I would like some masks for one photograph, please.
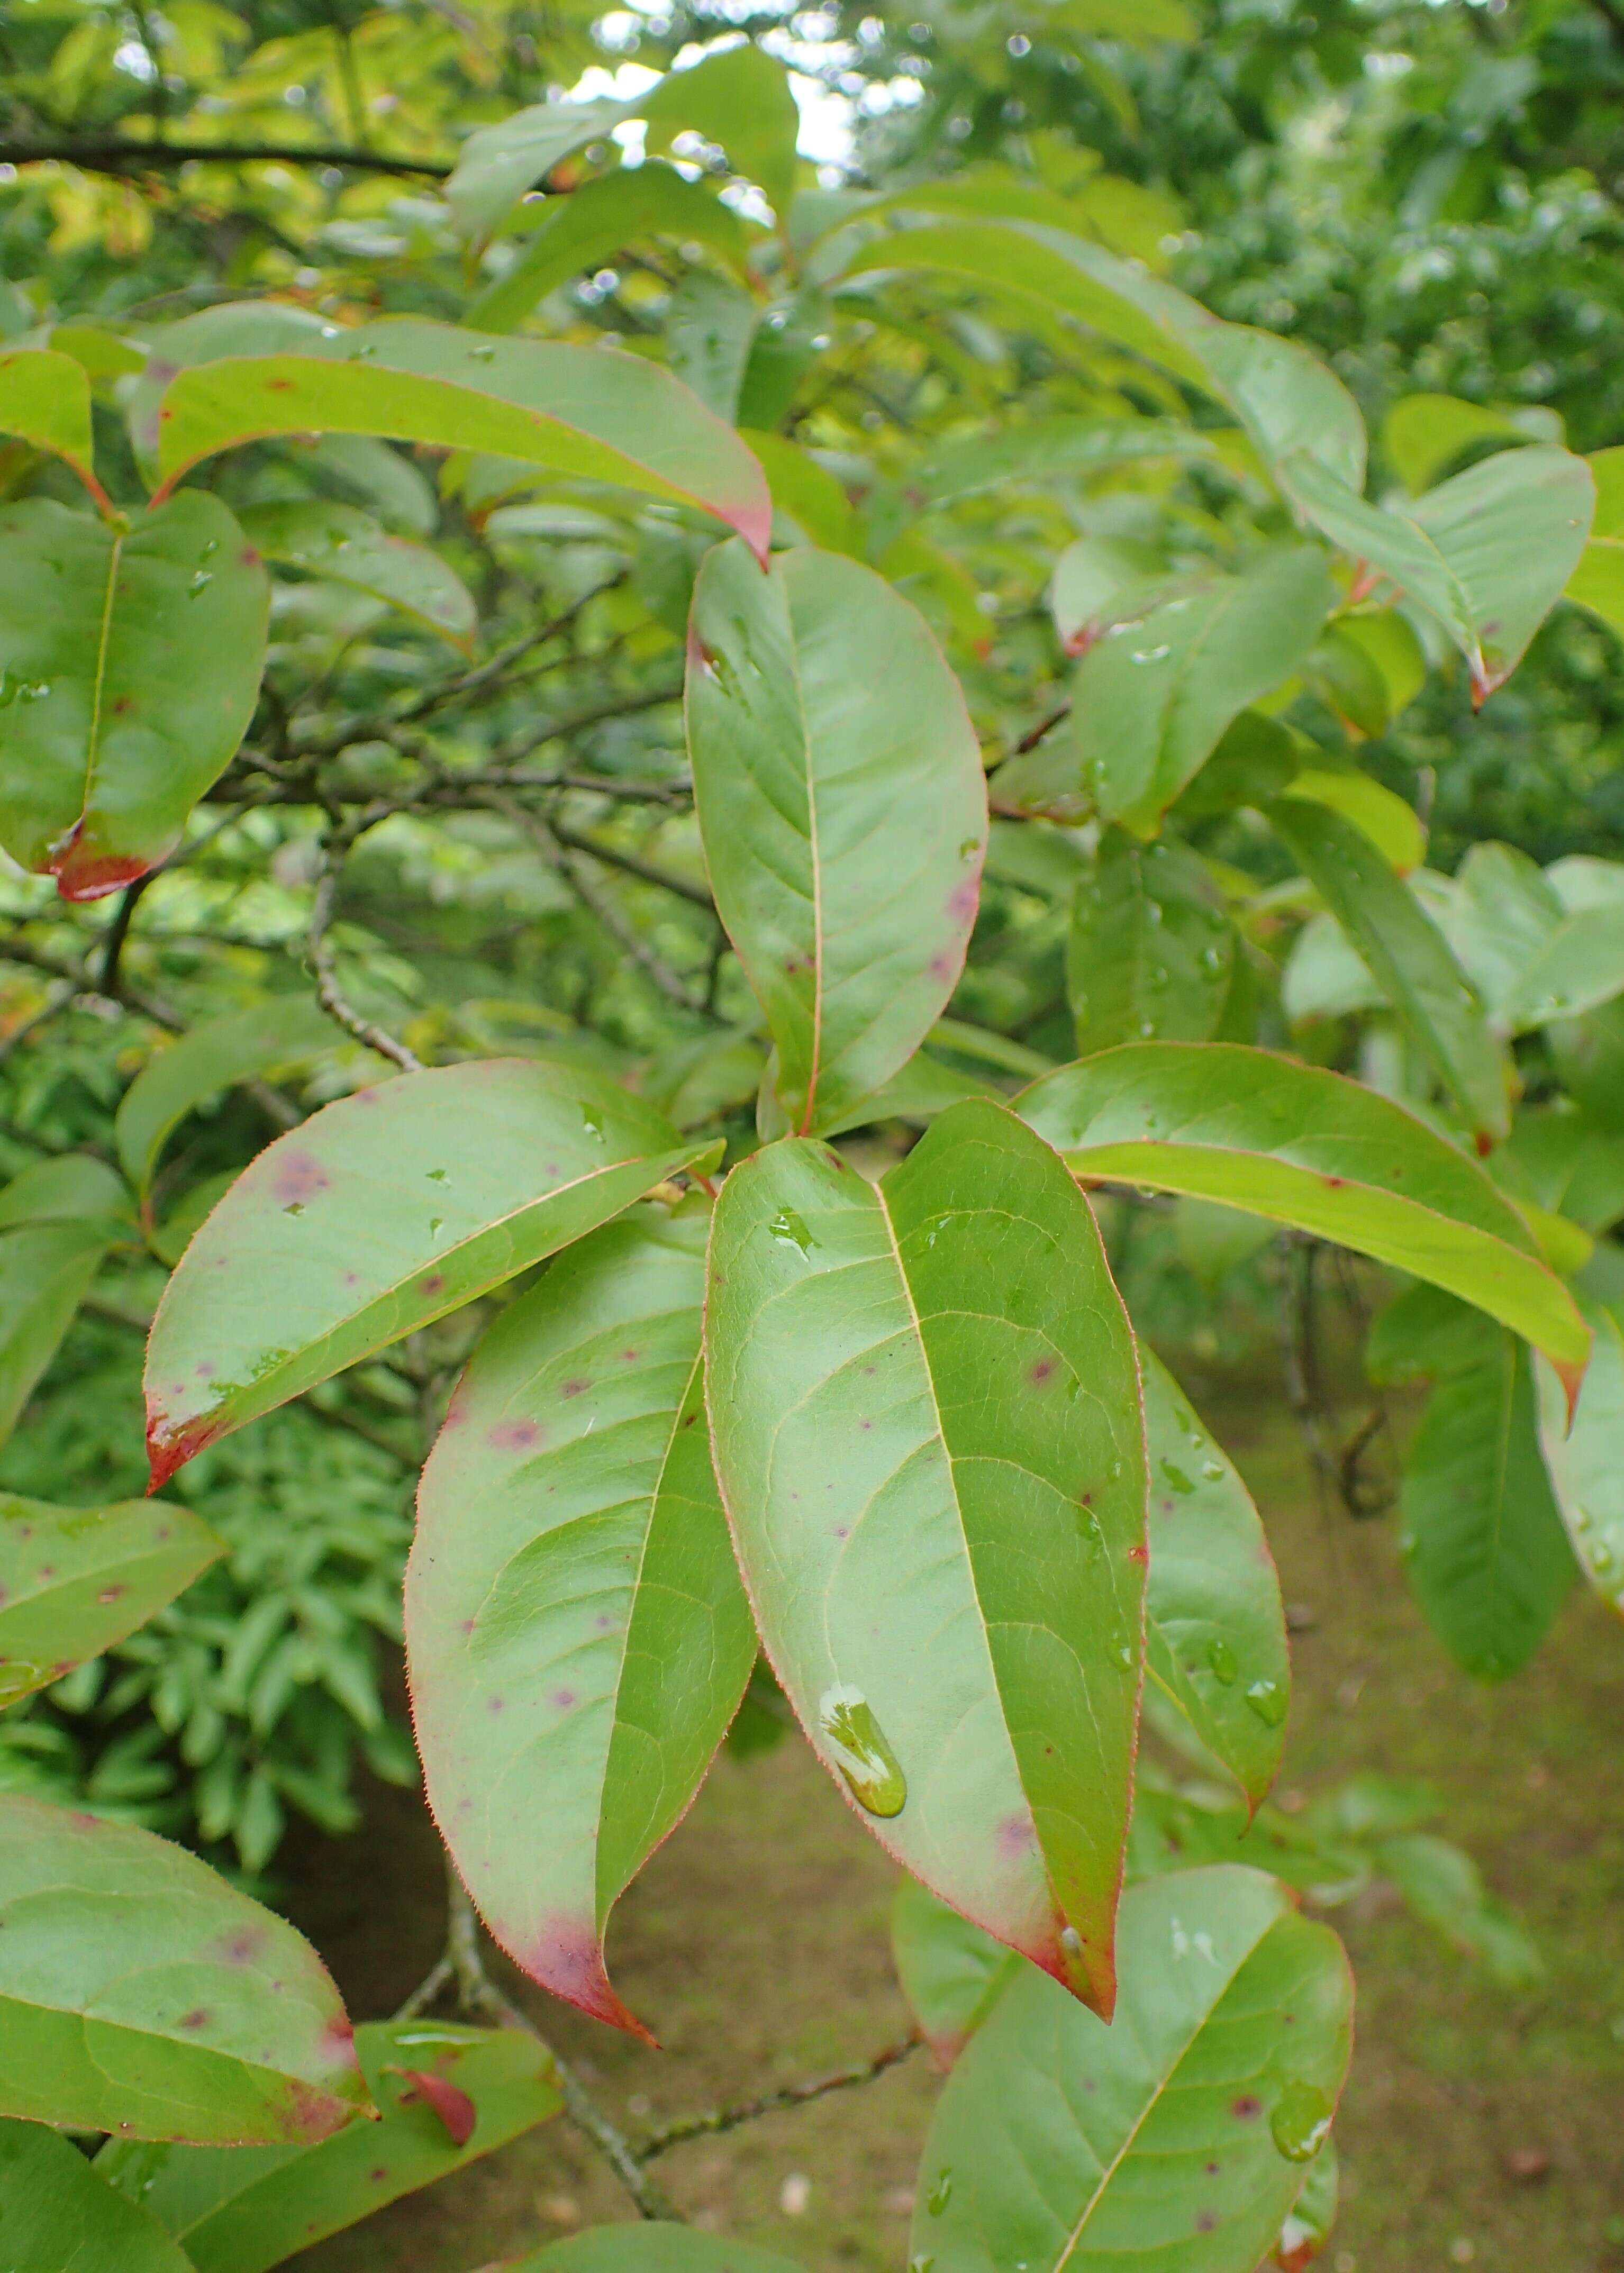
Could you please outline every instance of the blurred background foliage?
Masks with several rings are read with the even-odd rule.
[[[1053,557],[1079,533],[1159,547],[1174,566],[1226,559],[1267,505],[1224,455],[1004,485],[986,433],[1062,414],[1203,418],[1145,367],[1027,321],[997,330],[931,276],[824,289],[815,248],[775,228],[761,189],[778,129],[746,107],[727,150],[691,129],[669,146],[688,199],[680,224],[608,219],[563,239],[530,292],[515,283],[569,201],[646,150],[635,130],[606,129],[470,259],[439,191],[468,133],[550,97],[635,95],[662,70],[750,38],[796,74],[803,207],[831,229],[876,192],[949,183],[961,205],[1021,196],[1181,283],[1218,311],[1312,344],[1352,388],[1377,443],[1376,494],[1407,476],[1388,414],[1419,392],[1485,407],[1427,465],[1429,481],[1519,437],[1591,450],[1624,440],[1624,15],[1608,0],[917,0],[891,11],[509,4],[511,0],[268,0],[262,5],[11,0],[0,11],[0,337],[77,339],[95,380],[98,454],[121,501],[141,494],[122,413],[162,326],[224,300],[267,299],[322,319],[417,311],[448,319],[506,288],[507,325],[662,357],[755,436],[787,435],[812,455],[777,469],[775,503],[819,541],[870,558],[917,601],[948,648],[988,749],[1011,748],[1042,724],[1064,665],[1045,600]],[[327,945],[350,999],[430,1059],[523,1052],[585,1059],[635,1083],[680,1122],[750,1143],[765,1048],[705,892],[676,709],[688,591],[703,537],[691,518],[477,459],[434,462],[378,442],[333,439],[239,453],[216,477],[237,510],[322,495],[434,551],[478,609],[482,663],[375,593],[317,572],[279,581],[266,690],[248,744],[159,875],[86,913],[66,911],[41,880],[0,874],[0,1167],[10,1175],[70,1150],[114,1156],[117,1107],[132,1076],[173,1032],[310,987],[311,905],[335,847],[346,858]],[[230,1554],[137,1637],[0,1720],[0,1777],[189,1836],[250,1876],[269,1867],[290,1811],[335,1832],[354,1821],[357,1768],[410,1782],[395,1649],[412,1469],[479,1315],[465,1315],[196,1459],[175,1486],[228,1540]],[[1500,837],[1537,858],[1624,853],[1623,710],[1613,634],[1562,607],[1481,716],[1444,657],[1410,702],[1355,724],[1309,681],[1289,716],[1332,764],[1357,757],[1431,822],[1431,866],[1450,872],[1474,841]],[[162,1156],[144,1234],[127,1223],[0,1459],[0,1487],[84,1502],[139,1490],[139,1339],[179,1243],[231,1173],[297,1114],[376,1076],[380,1061],[335,1028],[330,1041],[191,1106]],[[1016,1076],[1073,1052],[1064,941],[1082,858],[1064,830],[996,823],[980,926],[952,1016],[932,1044],[944,1081]],[[1206,1357],[1269,1346],[1302,1264],[1208,1212],[1123,1209],[1111,1239],[1141,1325]],[[1191,807],[1188,835],[1250,887],[1284,874],[1279,848],[1231,812]],[[1284,1037],[1271,926],[1253,924],[1257,1037]],[[0,444],[0,494],[50,494],[71,476]],[[1297,1045],[1349,1063],[1354,1029],[1331,1018]],[[741,1735],[774,1725],[770,1695]]]

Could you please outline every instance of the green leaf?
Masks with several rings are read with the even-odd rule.
[[[905,1875],[898,1884],[891,1910],[891,1947],[898,1984],[942,2070],[951,2069],[970,2036],[987,2016],[1000,1993],[1020,1969],[1019,1957],[936,1897],[915,1879]]]
[[[1050,585],[1050,608],[1059,641],[1068,654],[1082,654],[1116,621],[1131,615],[1135,596],[1142,601],[1147,588],[1165,589],[1169,581],[1155,548],[1132,539],[1090,536],[1075,539],[1056,559]]]
[[[1589,1583],[1616,1611],[1624,1616],[1624,1322],[1617,1308],[1587,1302],[1584,1313],[1594,1332],[1591,1361],[1569,1420],[1564,1388],[1547,1363],[1538,1363],[1538,1422],[1545,1463],[1574,1555]]]
[[[724,149],[733,171],[759,186],[781,223],[786,218],[795,190],[800,114],[785,66],[750,42],[706,55],[691,67],[673,71],[642,100],[642,114],[648,122],[647,146],[652,151],[665,150],[679,132],[692,131]]]
[[[1350,2057],[1352,1985],[1342,1947],[1327,1927],[1301,1917],[1277,1880],[1241,1866],[1222,1865],[1160,1876],[1129,1890],[1121,1905],[1122,1982],[1117,2022],[1109,2029],[1034,1970],[1013,1981],[960,2059],[938,2104],[921,2160],[910,2246],[913,2262],[930,2259],[939,2273],[987,2273],[1020,2262],[1033,2273],[1079,2273],[1118,2263],[1129,2251],[1144,2273],[1252,2273],[1277,2236],[1332,2117]]]
[[[126,420],[137,463],[150,487],[157,484],[161,406],[169,386],[181,371],[228,357],[252,357],[304,350],[312,343],[339,336],[339,328],[309,310],[291,303],[263,300],[227,304],[199,311],[155,332],[146,369],[133,385],[125,405]]]
[[[1424,1061],[1451,1099],[1484,1150],[1510,1129],[1507,1073],[1477,998],[1443,935],[1414,896],[1395,874],[1364,829],[1330,808],[1302,799],[1282,798],[1267,806],[1268,820],[1359,954]]]
[[[1496,1159],[1513,1171],[1507,1182],[1515,1197],[1525,1193],[1543,1209],[1561,1213],[1595,1237],[1607,1231],[1624,1215],[1624,1139],[1616,1132],[1598,1126],[1584,1113],[1563,1106],[1519,1108],[1514,1118],[1512,1138]]]
[[[1539,1950],[1514,1913],[1487,1893],[1476,1864],[1458,1846],[1428,1833],[1412,1833],[1383,1840],[1372,1850],[1378,1869],[1395,1884],[1412,1911],[1454,1947],[1481,1960],[1498,1986],[1524,1992],[1540,1984],[1545,1971]]]
[[[1233,974],[1236,936],[1199,857],[1170,838],[1144,847],[1114,828],[1101,840],[1093,878],[1078,887],[1067,948],[1067,981],[1079,1054],[1153,1035],[1188,1041],[1209,1040],[1218,1031]]]
[[[13,1793],[0,1796],[0,2007],[8,2043],[0,2112],[68,2128],[222,2145],[320,2139],[369,2104],[342,2006],[326,1970],[303,1937],[180,1849],[132,1827],[108,1823]]]
[[[1420,393],[1401,398],[1387,413],[1382,430],[1382,446],[1398,477],[1412,496],[1419,496],[1466,450],[1485,440],[1522,442],[1547,438],[1531,433],[1519,423],[1519,413],[1434,393]]]
[[[1135,266],[1078,236],[1031,221],[966,221],[947,225],[904,228],[864,246],[846,266],[846,275],[924,267],[943,270],[1078,321],[1227,404],[1268,465],[1296,450],[1309,453],[1347,484],[1363,483],[1365,435],[1357,406],[1339,379],[1306,349],[1267,333],[1216,320],[1200,304]]]
[[[1130,1795],[1143,1624],[1146,1484],[1135,1350],[1090,1210],[1057,1159],[999,1106],[980,1099],[951,1108],[876,1189],[824,1145],[791,1138],[758,1152],[728,1176],[715,1212],[707,1304],[707,1392],[718,1474],[763,1643],[814,1747],[888,1849],[954,1907],[1109,2012],[1114,1993],[1113,1924]]]
[[[839,479],[809,453],[787,438],[757,430],[743,430],[742,437],[762,465],[770,487],[776,520],[793,521],[806,542],[827,551],[857,555],[861,552],[852,506]]]
[[[1439,620],[1470,667],[1474,701],[1479,704],[1508,678],[1580,560],[1590,524],[1596,487],[1585,461],[1555,446],[1538,445],[1501,453],[1465,470],[1403,510],[1372,506],[1306,450],[1285,460],[1282,475],[1289,498],[1339,548],[1385,575]]]
[[[643,2035],[606,1980],[602,1946],[611,1906],[689,1804],[750,1679],[757,1647],[711,1471],[699,1359],[706,1220],[647,1209],[598,1230],[554,1262],[538,1286],[504,1312],[475,1352],[423,1476],[405,1603],[414,1721],[431,1804],[464,1881],[497,1939],[533,1979],[596,2017]]]
[[[112,1242],[113,1227],[91,1219],[64,1219],[19,1225],[0,1235],[0,1443],[9,1437],[30,1396],[71,1325]]]
[[[942,444],[908,479],[908,491],[929,506],[943,506],[971,495],[1028,488],[1048,490],[1059,478],[1107,471],[1122,465],[1163,458],[1213,462],[1218,455],[1214,443],[1196,430],[1163,419],[1087,416],[1074,415],[1037,418],[1026,424],[1004,426],[988,434]]]
[[[1083,784],[1102,817],[1118,819],[1140,836],[1154,835],[1162,814],[1193,778],[1241,711],[1287,679],[1308,656],[1335,595],[1322,554],[1292,547],[1264,553],[1238,577],[1214,577],[1174,594],[1143,613],[1114,624],[1088,649],[1073,683],[1072,733]]]
[[[1501,1031],[1515,1035],[1592,1010],[1624,992],[1624,904],[1586,907],[1562,919],[1495,1009],[1495,1023]]]
[[[1150,1470],[1147,1669],[1210,1752],[1233,1774],[1254,1809],[1279,1771],[1290,1689],[1289,1658],[1279,1584],[1258,1512],[1234,1467],[1194,1414],[1173,1377],[1142,1341],[1139,1348]]]
[[[808,548],[780,555],[763,576],[741,544],[726,544],[707,554],[696,584],[689,638],[688,732],[700,825],[717,905],[778,1046],[778,1094],[793,1126],[804,1133],[827,1127],[902,1068],[944,1008],[958,979],[974,918],[988,827],[979,748],[959,687],[921,619],[883,580],[854,561]]]
[[[1405,1270],[1477,1305],[1548,1352],[1568,1380],[1576,1383],[1588,1351],[1588,1333],[1568,1291],[1539,1259],[1527,1225],[1476,1165],[1397,1104],[1327,1070],[1237,1044],[1126,1046],[1040,1078],[1014,1100],[1016,1110],[1083,1175],[1222,1201],[1301,1229]]]
[[[791,2262],[764,2249],[685,2225],[637,2221],[592,2227],[552,2244],[506,2267],[502,2273],[800,2273]]]
[[[650,160],[636,169],[619,167],[547,203],[540,226],[511,268],[473,299],[462,319],[469,326],[488,333],[510,334],[545,296],[584,272],[595,270],[629,244],[655,236],[705,244],[740,270],[745,266],[751,238],[742,221],[704,184],[688,180],[672,166]]]
[[[1304,2273],[1330,2239],[1339,2205],[1339,2172],[1335,2143],[1329,2138],[1311,2162],[1297,2200],[1286,2217],[1268,2264],[1284,2273]]]
[[[666,334],[671,370],[713,414],[731,425],[736,422],[744,377],[763,310],[751,293],[708,270],[695,268],[689,270],[672,291],[666,318]]]
[[[0,431],[64,459],[99,496],[100,487],[94,476],[91,397],[88,378],[82,365],[71,356],[38,348],[0,350]]]
[[[1596,510],[1588,542],[1565,588],[1565,596],[1585,608],[1616,632],[1624,636],[1624,446],[1593,453],[1587,461],[1596,483]]]
[[[401,318],[314,337],[297,352],[232,358],[182,371],[163,399],[160,463],[167,491],[191,467],[222,449],[269,435],[356,433],[492,454],[577,478],[607,483],[703,509],[736,529],[764,557],[771,512],[761,469],[734,434],[657,365],[617,349],[489,337],[420,319]]]
[[[642,114],[642,106],[631,101],[605,100],[584,102],[551,101],[524,108],[492,125],[477,128],[465,140],[444,192],[459,234],[477,245],[485,244],[518,199],[566,158],[591,142],[606,137],[614,126]]]
[[[381,599],[466,652],[470,650],[478,617],[473,596],[450,566],[432,549],[387,534],[374,520],[357,508],[328,500],[280,500],[250,507],[241,515],[244,531],[263,557]]]
[[[126,1502],[90,1508],[65,1508],[0,1493],[0,1707],[11,1704],[123,1639],[191,1584],[195,1577],[226,1551],[224,1543],[190,1510],[157,1501]]]
[[[248,1009],[202,1023],[150,1056],[121,1100],[115,1122],[115,1141],[122,1166],[145,1204],[167,1140],[186,1114],[208,1098],[235,1084],[341,1046],[345,1038],[313,1000],[303,994],[277,997]]]
[[[147,2148],[110,2140],[96,2159],[97,2172],[139,2198],[185,2249],[184,2263],[197,2273],[261,2273],[398,2198],[436,2183],[556,2115],[562,2104],[553,2056],[537,2038],[516,2029],[488,2030],[415,2020],[364,2024],[356,2030],[355,2050],[381,2120],[354,2119],[316,2145],[250,2149]],[[472,2136],[460,2148],[412,2079],[424,2073],[469,2097],[477,2114]]]
[[[69,1153],[34,1163],[0,1189],[0,1231],[24,1224],[64,1219],[126,1219],[130,1212],[129,1194],[122,1180],[112,1167],[86,1153]]]
[[[1426,851],[1426,829],[1417,813],[1404,799],[1370,776],[1359,770],[1327,771],[1310,767],[1297,773],[1282,793],[1329,808],[1364,833],[1376,847],[1387,865],[1402,876],[1420,866]]]
[[[193,2273],[189,2259],[147,2209],[108,2187],[77,2148],[41,2123],[0,2120],[0,2226],[4,2230],[6,2273]]]
[[[268,578],[229,509],[214,495],[192,490],[143,516],[127,534],[42,498],[0,506],[0,841],[22,866],[56,876],[64,899],[96,898],[140,876],[176,848],[190,809],[224,769],[245,731],[258,695],[268,611]]]
[[[1403,1547],[1414,1594],[1440,1639],[1467,1672],[1485,1682],[1503,1679],[1524,1665],[1544,1637],[1572,1584],[1575,1564],[1541,1457],[1529,1354],[1511,1333],[1494,1333],[1478,1362],[1440,1380],[1406,1452],[1402,1482]]]
[[[263,1152],[207,1218],[169,1282],[154,1324],[146,1362],[149,1450],[155,1489],[202,1447],[406,1334],[486,1292],[620,1212],[661,1180],[705,1156],[705,1145],[683,1143],[664,1120],[608,1079],[565,1064],[495,1059],[404,1076],[330,1105]]]

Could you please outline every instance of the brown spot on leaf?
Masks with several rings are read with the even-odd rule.
[[[533,1447],[544,1441],[543,1431],[535,1421],[520,1419],[499,1422],[490,1429],[487,1440],[493,1448],[500,1450],[523,1450]]]

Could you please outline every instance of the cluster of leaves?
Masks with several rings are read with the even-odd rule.
[[[782,63],[733,40],[639,86],[513,105],[528,17],[436,18],[406,56],[402,11],[298,28],[184,11],[141,30],[129,87],[69,101],[95,41],[39,37],[14,228],[67,229],[84,299],[25,279],[0,357],[0,842],[11,856],[6,1140],[24,1166],[0,1197],[0,1392],[14,1423],[82,1306],[126,1330],[163,1279],[145,1369],[152,1485],[203,1474],[190,1503],[9,1504],[0,1646],[10,1691],[121,1714],[141,1696],[199,1774],[199,1826],[262,1860],[282,1799],[334,1819],[349,1724],[384,1730],[363,1624],[387,1630],[396,1479],[428,1452],[404,1602],[416,1734],[435,1819],[493,1937],[553,1994],[636,2034],[603,1955],[613,1902],[689,1803],[764,1651],[808,1739],[865,1825],[906,1868],[898,1956],[927,2036],[962,2052],[924,2150],[914,2264],[1056,2263],[1128,2246],[1202,2273],[1306,2263],[1328,2229],[1351,1990],[1335,1935],[1294,1905],[1383,1870],[1446,1932],[1526,1980],[1527,1948],[1411,1795],[1344,1790],[1301,1823],[1267,1807],[1289,1703],[1285,1622],[1258,1511],[1120,1299],[1087,1193],[1155,1193],[1201,1236],[1344,1249],[1411,1280],[1376,1326],[1373,1371],[1435,1384],[1402,1487],[1417,1596],[1447,1647],[1487,1678],[1525,1662],[1576,1573],[1619,1600],[1624,869],[1485,846],[1451,877],[1425,867],[1426,821],[1370,756],[1430,683],[1490,705],[1554,608],[1621,628],[1620,453],[1580,457],[1522,415],[1424,391],[1392,406],[1376,484],[1357,401],[1301,343],[1216,318],[1167,280],[1168,196],[1048,132],[862,184],[809,181]],[[650,2214],[643,2164],[519,2032],[349,2026],[312,1954],[269,1912],[113,1806],[73,1814],[33,1789],[0,1794],[0,1917],[44,1922],[0,1941],[0,1985],[24,2052],[0,2093],[7,2204],[122,2264],[263,2264],[569,2104]],[[139,207],[178,268],[231,216],[204,304],[138,305],[59,208],[68,143],[100,180],[166,180]],[[1105,105],[1139,67],[1094,34],[1178,39],[1185,18],[1092,1],[1047,27]],[[536,2262],[718,2264],[718,2244],[657,2225],[636,2241],[585,2235]],[[342,1505],[270,1542],[279,1486],[322,1430]],[[1011,38],[991,16],[924,26],[972,84],[996,84]],[[1141,1714],[1201,1767],[1194,1785],[1135,1767]],[[10,1456],[30,1485],[75,1416],[65,1374],[38,1452]],[[108,2134],[93,2170],[42,2126]],[[390,168],[446,184],[403,199]]]

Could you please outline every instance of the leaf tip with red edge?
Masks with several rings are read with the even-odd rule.
[[[161,1413],[148,1401],[146,1444],[149,1467],[148,1497],[161,1490],[175,1474],[223,1431],[217,1409],[175,1428],[166,1424]]]
[[[601,1947],[590,1928],[561,1915],[548,1920],[527,1953],[513,1953],[527,1974],[552,1993],[592,2017],[626,2032],[655,2050],[658,2041],[624,2004],[608,1982]]]

